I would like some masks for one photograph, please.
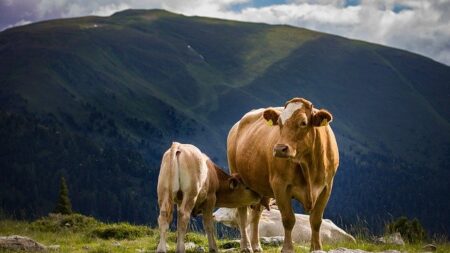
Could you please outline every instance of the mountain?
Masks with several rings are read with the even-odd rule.
[[[107,220],[126,220],[137,223],[156,224],[156,184],[161,156],[173,140],[195,144],[222,166],[226,167],[226,135],[233,124],[246,112],[254,108],[282,105],[292,97],[306,97],[318,108],[327,108],[334,116],[333,126],[341,153],[341,163],[326,216],[350,225],[362,219],[373,229],[380,229],[386,219],[403,215],[419,218],[432,233],[448,233],[450,206],[448,199],[450,170],[450,67],[410,52],[289,26],[248,23],[199,17],[188,17],[161,10],[126,10],[107,17],[85,17],[47,21],[9,29],[0,33],[0,171],[2,175],[0,189],[1,214],[27,218],[39,216],[51,211],[56,200],[59,177],[65,175],[74,209]]]

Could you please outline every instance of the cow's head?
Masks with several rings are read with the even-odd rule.
[[[320,127],[328,125],[328,123],[332,121],[332,116],[328,111],[321,109],[314,109],[311,102],[302,98],[293,98],[286,103],[284,108],[281,112],[271,108],[264,111],[263,116],[270,126],[271,125],[278,126],[280,131],[280,138],[278,143],[273,148],[274,156],[282,158],[295,158],[312,145],[312,136],[308,134],[316,127]]]

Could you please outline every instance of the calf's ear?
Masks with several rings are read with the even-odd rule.
[[[272,109],[266,109],[263,114],[263,116],[269,126],[276,125],[278,124],[279,112],[276,111]]]
[[[326,126],[327,125],[331,122],[333,118],[331,114],[327,111],[323,109],[321,109],[314,113],[313,113],[312,117],[311,124],[316,127],[322,126]]]
[[[236,177],[232,177],[228,179],[229,183],[229,186],[231,190],[232,190],[238,187],[239,183],[239,181]]]

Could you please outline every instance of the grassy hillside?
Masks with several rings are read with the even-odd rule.
[[[50,211],[57,191],[57,181],[62,174],[66,177],[76,210],[107,220],[125,220],[141,223],[156,224],[156,181],[161,155],[173,140],[195,144],[221,165],[226,166],[225,140],[228,130],[246,112],[254,108],[281,105],[291,97],[307,97],[316,107],[329,109],[334,115],[333,125],[341,152],[341,163],[326,216],[347,224],[354,222],[359,215],[376,228],[379,220],[404,215],[418,217],[431,232],[448,234],[450,206],[448,200],[450,168],[450,105],[450,67],[409,52],[288,26],[276,26],[179,15],[161,10],[126,10],[107,17],[85,17],[47,21],[9,29],[0,33],[0,95],[1,123],[0,156],[2,179],[0,194],[3,212],[20,217],[40,216]]]
[[[157,228],[150,228],[143,226],[138,226],[125,223],[102,223],[90,218],[76,214],[68,216],[57,216],[45,217],[33,222],[29,222],[10,220],[0,220],[0,236],[19,235],[29,237],[47,246],[54,245],[59,245],[59,252],[93,252],[91,253],[110,252],[132,253],[139,252],[155,252],[159,239],[159,233]],[[366,238],[358,238],[357,243],[342,243],[338,244],[324,245],[324,250],[329,250],[344,247],[348,249],[359,249],[376,252],[388,250],[398,250],[402,252],[423,252],[422,247],[428,243],[426,242],[407,244],[403,246],[375,244]],[[192,242],[196,245],[207,249],[208,245],[206,236],[200,232],[191,232],[186,235],[186,242]],[[223,250],[229,247],[226,244],[237,238],[226,236],[218,240],[218,245],[219,249]],[[176,233],[170,232],[168,237],[169,251],[174,253],[176,240]],[[434,242],[437,247],[437,253],[450,251],[450,244],[443,242]],[[309,245],[294,244],[296,252],[309,252]],[[264,252],[279,252],[281,246],[275,246],[263,245]],[[234,247],[238,248],[239,244],[233,243]],[[189,250],[186,252],[197,252],[194,250]]]

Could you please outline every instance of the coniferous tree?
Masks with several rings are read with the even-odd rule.
[[[61,177],[60,185],[60,189],[58,201],[56,206],[53,212],[55,213],[66,214],[72,214],[71,203],[68,194],[68,190],[66,182],[64,177]]]

